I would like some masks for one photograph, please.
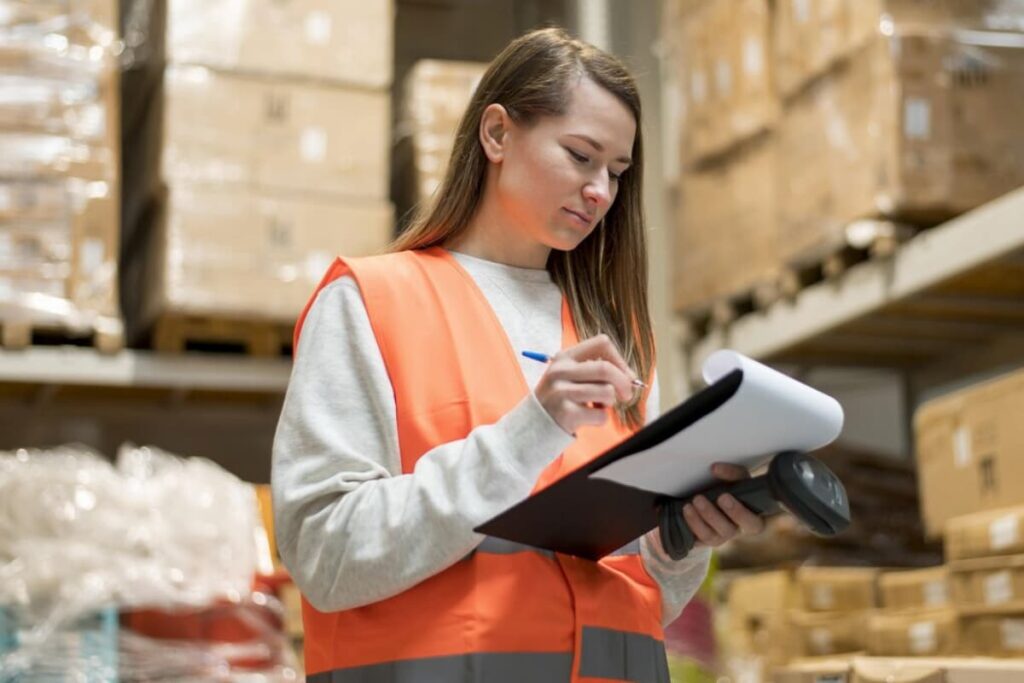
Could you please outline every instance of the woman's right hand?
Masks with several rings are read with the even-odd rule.
[[[602,334],[586,340],[555,355],[534,390],[535,396],[559,426],[569,434],[575,435],[579,427],[586,425],[603,425],[608,418],[607,408],[618,401],[627,402],[633,398],[635,373],[630,369],[609,337]]]

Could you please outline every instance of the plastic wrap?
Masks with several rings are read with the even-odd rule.
[[[142,679],[176,670],[189,674],[212,673],[240,665],[260,669],[287,668],[279,602],[252,589],[258,561],[256,540],[262,529],[253,488],[204,459],[180,459],[155,449],[125,447],[114,464],[85,449],[70,447],[44,452],[19,451],[0,455],[0,670],[45,673],[47,666],[67,673],[85,670],[103,681],[102,667],[115,667],[124,681]]]
[[[477,86],[487,67],[485,63],[432,60],[423,60],[416,63],[407,75],[404,83],[400,116],[395,135],[396,144],[402,148],[400,159],[405,168],[395,168],[407,187],[401,189],[409,206],[431,197],[444,177],[459,123]]]
[[[73,334],[99,332],[117,337],[122,328],[117,298],[119,146],[117,83],[121,44],[117,37],[115,0],[13,1],[0,1],[0,320],[33,328],[55,328]]]
[[[394,9],[391,0],[306,0],[282,3],[276,0],[223,0],[213,3],[203,0],[169,0],[167,46],[169,60],[174,63],[206,65],[234,71],[327,80],[380,89],[388,87],[392,79],[392,66]]]

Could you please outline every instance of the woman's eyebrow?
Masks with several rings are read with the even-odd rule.
[[[583,140],[591,145],[599,152],[603,152],[605,147],[589,136],[582,134],[577,134],[573,133],[568,135]],[[627,156],[623,156],[616,159],[616,161],[626,164],[632,164],[632,159]]]

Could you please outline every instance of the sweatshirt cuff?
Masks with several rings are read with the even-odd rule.
[[[530,482],[535,482],[541,473],[553,460],[573,443],[574,437],[563,430],[541,405],[533,393],[530,393],[513,409],[506,414],[498,423],[503,431],[509,446],[510,467]]]

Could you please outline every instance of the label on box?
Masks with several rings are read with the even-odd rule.
[[[1024,650],[1024,620],[1018,619],[1003,619],[1000,623],[1000,630],[1003,647],[1008,650]]]
[[[986,604],[993,605],[1006,603],[1013,599],[1013,584],[1012,577],[1009,571],[1002,571],[985,577],[983,584],[984,597]]]
[[[1008,515],[997,519],[990,523],[989,530],[989,541],[992,550],[999,550],[1016,545],[1018,540],[1018,518],[1014,515]]]
[[[105,258],[106,250],[105,246],[102,240],[95,238],[91,238],[83,241],[80,247],[79,254],[79,271],[85,273],[91,273],[103,266]]]
[[[814,653],[819,654],[830,654],[834,648],[832,647],[833,641],[831,631],[825,628],[815,628],[810,631],[810,639]]]
[[[970,463],[972,459],[971,438],[970,430],[965,425],[959,425],[954,432],[953,441],[954,463],[956,467],[961,468],[967,467]]]
[[[707,94],[707,86],[706,77],[703,71],[695,69],[691,71],[690,86],[690,93],[692,101],[698,104],[702,103],[706,100]]]
[[[726,96],[730,94],[732,89],[732,68],[728,61],[718,60],[715,66],[715,77],[717,92],[721,95]]]
[[[949,603],[947,584],[943,581],[932,581],[926,583],[922,586],[923,598],[925,606],[942,606]]]
[[[307,255],[305,265],[307,279],[312,282],[318,282],[324,275],[330,266],[333,260],[332,256],[329,252],[322,250],[314,250]]]
[[[908,629],[908,634],[909,646],[911,653],[917,655],[931,653],[937,649],[936,624],[931,621],[912,623]]]
[[[332,24],[330,15],[322,11],[314,11],[307,14],[305,21],[305,32],[307,42],[312,45],[328,45],[330,41],[332,32]]]
[[[808,22],[810,14],[810,0],[792,0],[792,4],[793,14],[797,22],[803,24]]]
[[[928,139],[930,135],[930,103],[927,99],[915,97],[907,97],[904,103],[904,134],[907,139]]]
[[[764,65],[763,44],[758,37],[750,36],[745,39],[743,50],[743,61],[745,73],[750,76],[758,76],[762,74]]]
[[[320,127],[308,126],[303,129],[300,138],[300,151],[301,157],[304,161],[314,163],[323,162],[326,158],[327,154],[328,136],[326,130]]]
[[[811,598],[812,606],[817,609],[826,610],[834,607],[834,595],[831,586],[823,584],[812,585]]]

